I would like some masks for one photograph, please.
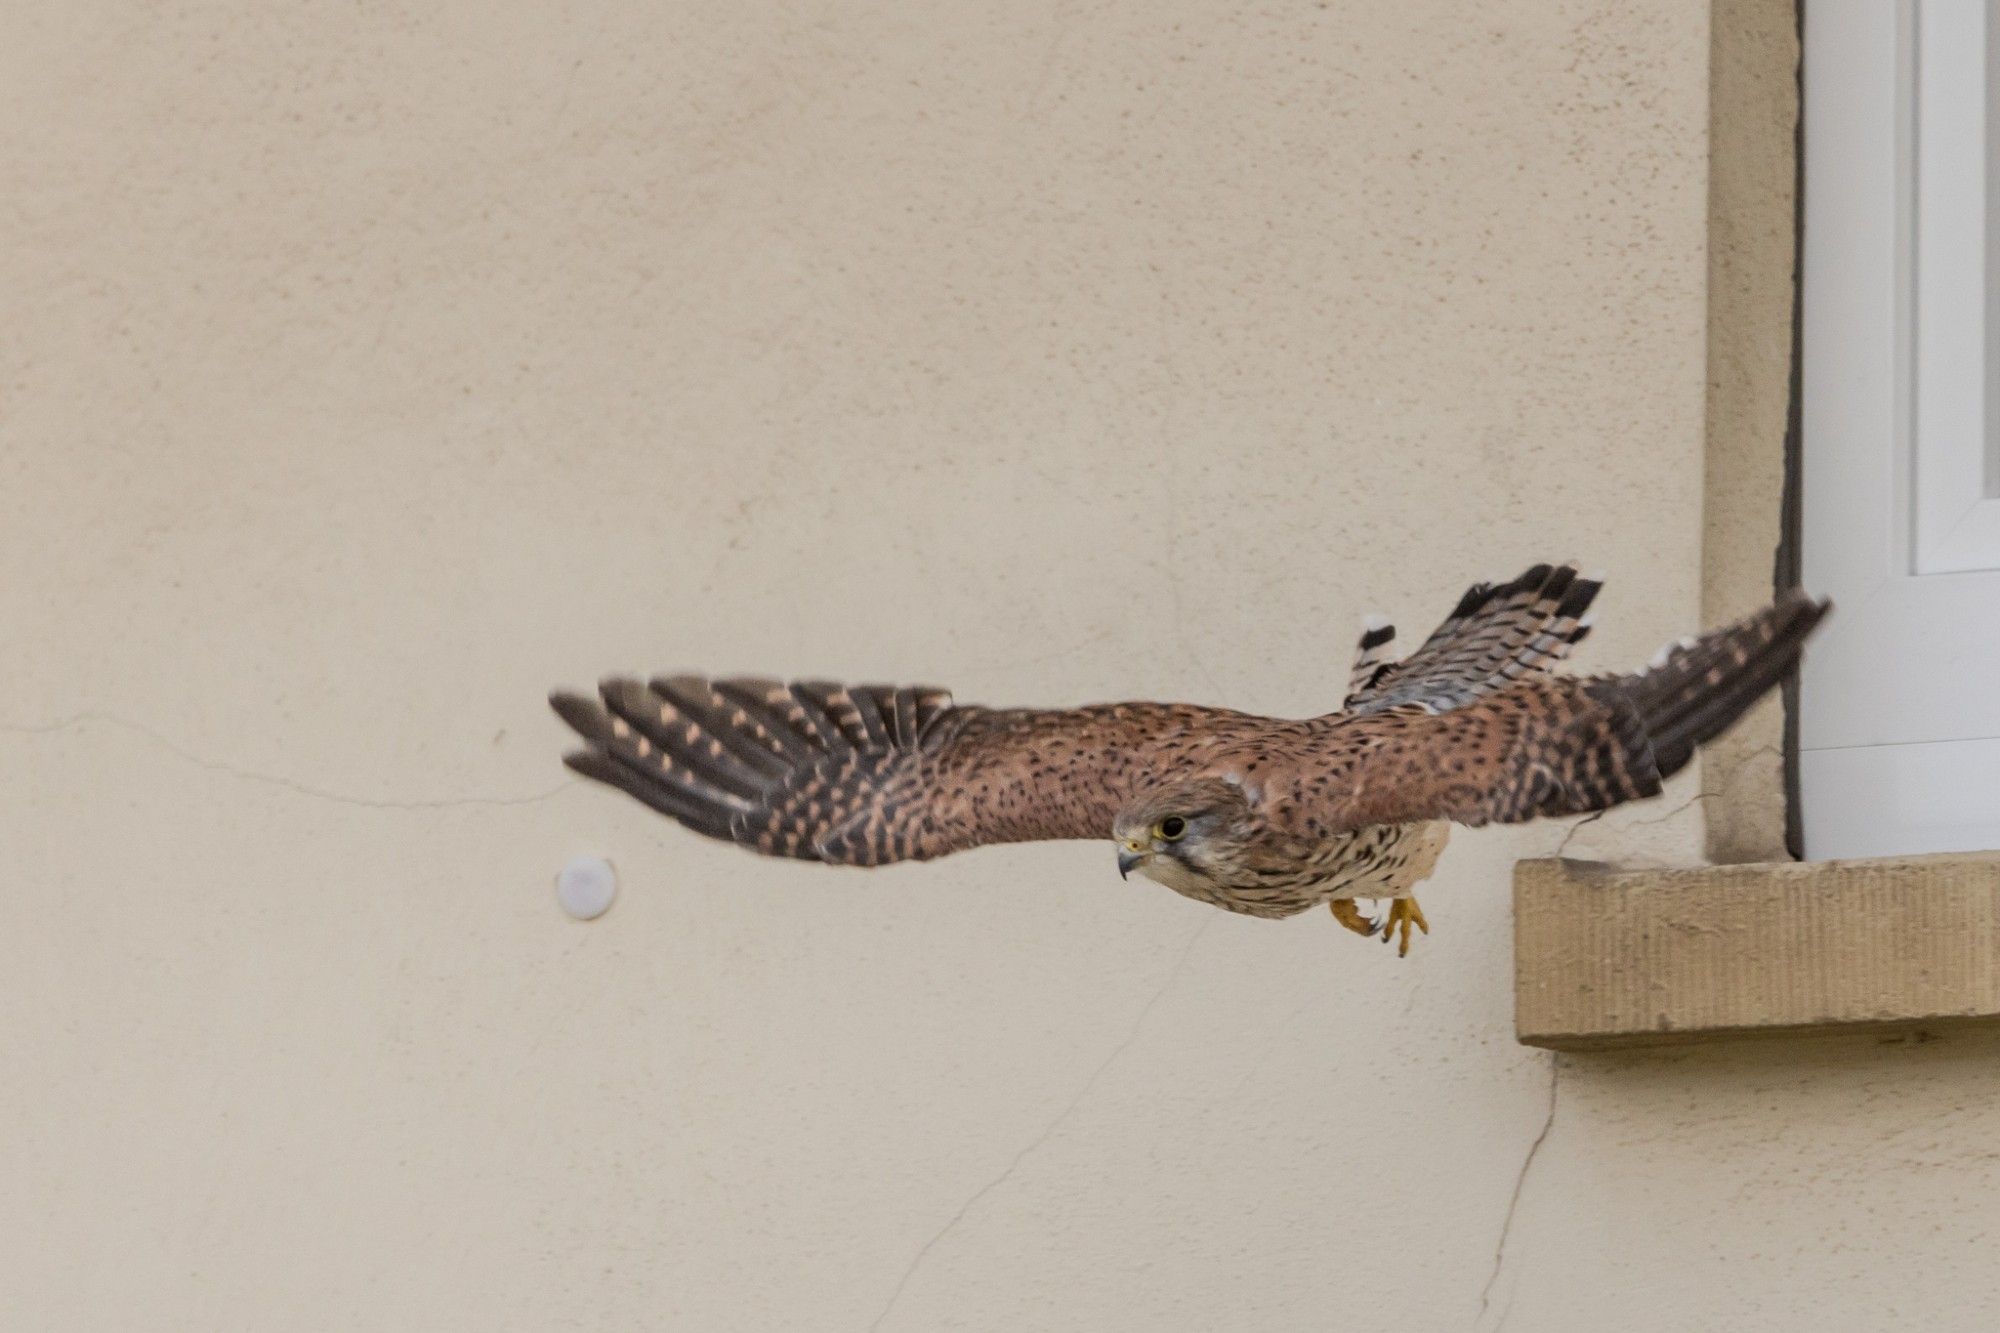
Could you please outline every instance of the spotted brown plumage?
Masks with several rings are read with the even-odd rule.
[[[605,680],[596,699],[558,692],[550,702],[587,744],[566,762],[700,833],[776,856],[860,866],[926,859],[991,843],[1110,837],[1121,845],[1121,869],[1137,869],[1189,896],[1249,915],[1284,917],[1325,901],[1355,930],[1373,928],[1339,905],[1352,898],[1404,898],[1431,870],[1450,822],[1471,826],[1586,813],[1658,794],[1662,782],[1789,672],[1826,605],[1795,591],[1739,623],[1669,648],[1649,668],[1623,676],[1565,677],[1552,670],[1589,629],[1585,614],[1600,585],[1567,566],[1539,566],[1500,586],[1478,585],[1410,658],[1388,660],[1394,629],[1379,625],[1365,633],[1342,710],[1295,721],[1185,704],[1124,703],[1051,710],[959,706],[944,689],[690,677]],[[1405,940],[1422,918],[1410,902],[1390,911]]]

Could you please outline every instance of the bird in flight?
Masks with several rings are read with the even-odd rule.
[[[1412,892],[1430,873],[1454,823],[1472,827],[1594,812],[1647,797],[1795,667],[1805,640],[1830,605],[1795,590],[1736,624],[1666,647],[1647,668],[1623,675],[1567,676],[1553,670],[1590,629],[1586,611],[1601,585],[1568,566],[1537,565],[1508,583],[1475,585],[1415,653],[1393,658],[1394,627],[1375,623],[1363,633],[1342,708],[1318,717],[1286,720],[1188,704],[1134,702],[1065,709],[999,709],[957,704],[945,689],[687,676],[602,681],[598,699],[557,691],[550,704],[587,744],[565,758],[574,771],[621,790],[696,832],[771,855],[857,867],[926,859],[989,844],[1054,839],[1112,839],[1121,876],[1135,871],[1188,897],[1252,917],[1285,918],[1324,903],[1347,929],[1409,944],[1412,928],[1429,932]],[[1390,901],[1381,920],[1362,915],[1355,899]]]

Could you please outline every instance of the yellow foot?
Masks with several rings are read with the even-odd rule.
[[[1363,915],[1352,899],[1334,899],[1329,902],[1331,913],[1339,923],[1351,931],[1364,936],[1373,936],[1381,927],[1381,923]]]
[[[1423,933],[1428,934],[1428,924],[1413,896],[1392,899],[1384,921],[1383,938],[1385,943],[1400,933],[1398,956],[1407,956],[1411,939],[1411,929],[1413,925]]]

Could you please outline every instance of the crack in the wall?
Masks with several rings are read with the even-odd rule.
[[[1561,1056],[1551,1055],[1546,1117],[1544,1122],[1524,1157],[1514,1185],[1495,1247],[1491,1271],[1481,1293],[1478,1321],[1483,1321],[1489,1310],[1493,1289],[1505,1267],[1506,1254],[1511,1232],[1529,1174],[1552,1129],[1557,1110]],[[1505,1310],[1494,1328],[1505,1322]]]
[[[577,784],[569,780],[537,794],[514,797],[464,797],[397,799],[364,797],[322,788],[282,775],[244,768],[190,751],[145,725],[114,715],[87,711],[44,724],[0,724],[0,734],[44,736],[79,730],[94,724],[137,735],[191,765],[240,780],[281,788],[303,796],[334,803],[372,809],[431,810],[464,807],[501,807],[522,806],[546,801]]]
[[[1721,793],[1714,791],[1702,791],[1663,814],[1650,819],[1629,821],[1620,826],[1624,830],[1650,827],[1667,822],[1681,815],[1702,802],[1714,798]],[[1571,842],[1582,829],[1611,813],[1610,808],[1594,812],[1572,824],[1551,855],[1554,859],[1564,856]]]
[[[1703,771],[1704,795],[1716,795],[1730,787],[1755,760],[1768,756],[1782,760],[1783,752],[1777,745],[1764,744],[1738,755],[1719,750],[1712,759],[1705,753]],[[1730,761],[1726,767],[1720,761],[1725,758]]]
[[[1136,1043],[1150,1015],[1185,970],[1196,944],[1213,922],[1207,919],[1191,933],[1175,963],[1134,1020],[1126,1036],[1098,1065],[1065,1105],[1031,1141],[1019,1150],[1001,1171],[974,1192],[919,1248],[870,1326],[870,1333],[875,1333],[894,1310],[915,1275],[935,1247],[962,1222],[981,1201],[1005,1183],[1032,1154],[1051,1139],[1118,1060]]]
[[[1551,855],[1558,859],[1564,856],[1571,842],[1583,828],[1601,819],[1607,814],[1609,810],[1599,810],[1578,820],[1569,827],[1564,836]]]
[[[1625,827],[1630,828],[1651,827],[1668,821],[1684,813],[1696,805],[1713,797],[1717,793],[1709,792],[1700,792],[1666,813],[1651,819],[1630,821]]]

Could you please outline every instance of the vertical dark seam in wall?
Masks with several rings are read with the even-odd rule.
[[[1789,398],[1785,439],[1779,540],[1775,554],[1774,583],[1778,592],[1799,586],[1802,573],[1802,277],[1805,224],[1805,136],[1804,1],[1799,0],[1794,7],[1800,54],[1795,74],[1798,110],[1794,130],[1795,166],[1793,296]],[[1783,775],[1785,795],[1785,838],[1787,850],[1794,860],[1804,860],[1799,768],[1800,694],[1798,674],[1794,672],[1783,681]]]

